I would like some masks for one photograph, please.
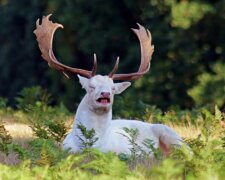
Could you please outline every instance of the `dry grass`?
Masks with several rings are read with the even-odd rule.
[[[192,125],[180,125],[172,124],[172,123],[167,125],[170,127],[178,134],[183,138],[187,139],[191,139],[196,138],[201,134],[201,130],[200,127],[199,127]]]
[[[4,123],[4,126],[8,133],[12,138],[12,141],[15,143],[20,145],[25,148],[28,148],[28,141],[34,137],[32,130],[28,125],[24,124],[15,123],[9,122],[11,123]],[[12,152],[8,153],[8,154],[1,152],[0,153],[0,163],[8,165],[15,165],[20,163],[21,161],[19,157],[18,153]]]
[[[35,136],[34,137],[32,129],[29,126],[25,124],[15,123],[6,123],[8,124],[4,124],[5,129],[8,131],[12,138],[13,142],[15,142],[19,144],[23,147],[27,147],[27,141],[34,138]]]
[[[25,124],[15,123],[12,123],[8,124],[4,124],[6,130],[9,131],[10,135],[14,138],[33,138],[34,136],[33,137],[33,132],[31,128],[27,125]]]

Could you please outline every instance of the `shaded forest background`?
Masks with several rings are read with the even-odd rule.
[[[65,64],[76,67],[88,69],[92,68],[93,53],[97,53],[98,61],[98,74],[107,74],[112,68],[118,55],[120,58],[119,73],[125,73],[137,70],[140,59],[140,52],[139,43],[135,35],[130,31],[130,27],[136,27],[137,21],[151,31],[155,48],[150,72],[141,79],[132,83],[134,85],[116,100],[120,105],[124,99],[127,107],[145,104],[151,104],[166,110],[171,106],[177,106],[183,108],[190,108],[207,104],[216,104],[223,109],[225,104],[225,0],[207,0],[201,1],[195,0],[191,1],[185,0],[178,1],[172,0],[116,0],[112,1],[96,0],[89,1],[81,0],[0,0],[0,96],[8,98],[11,105],[15,104],[14,97],[25,87],[40,85],[52,93],[57,102],[63,102],[70,110],[74,110],[84,93],[79,84],[76,76],[68,80],[58,72],[50,69],[41,57],[33,31],[35,27],[36,20],[44,15],[53,13],[52,20],[64,24],[64,30],[57,30],[54,42],[54,48],[59,60]]]

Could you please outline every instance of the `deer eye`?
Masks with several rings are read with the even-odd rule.
[[[93,86],[89,86],[90,89],[94,90],[96,88]]]
[[[115,94],[116,89],[114,86],[112,89],[113,94],[114,92]]]

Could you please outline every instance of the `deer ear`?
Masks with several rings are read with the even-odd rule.
[[[77,75],[79,79],[79,81],[82,86],[82,89],[83,87],[86,91],[87,90],[88,84],[88,80],[90,79],[80,76],[81,75]]]
[[[115,94],[120,94],[121,93],[131,85],[131,83],[129,82],[124,82],[120,83],[116,83],[114,84],[115,90]]]

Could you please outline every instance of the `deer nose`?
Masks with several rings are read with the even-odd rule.
[[[101,92],[101,96],[106,97],[106,98],[110,97],[110,92]]]

